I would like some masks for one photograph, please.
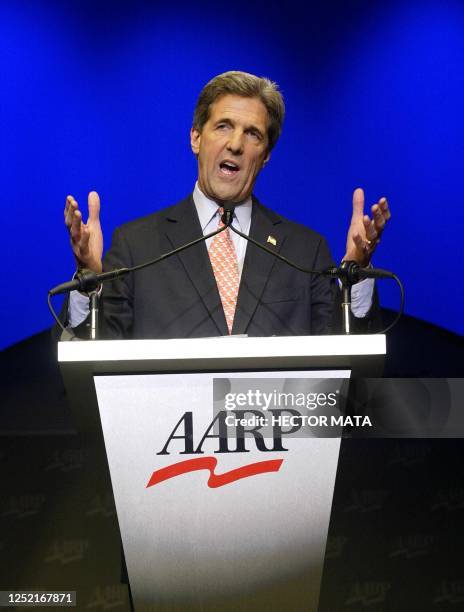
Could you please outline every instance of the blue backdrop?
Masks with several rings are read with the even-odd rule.
[[[46,305],[46,289],[70,277],[74,268],[61,215],[68,192],[85,205],[88,190],[100,192],[106,247],[117,224],[176,202],[192,190],[197,168],[189,146],[189,128],[198,91],[211,76],[229,69],[240,69],[271,77],[280,84],[287,102],[287,117],[283,135],[257,184],[256,193],[265,203],[287,216],[311,226],[329,237],[335,258],[341,258],[351,211],[351,190],[363,185],[370,204],[382,195],[388,195],[394,216],[374,263],[398,272],[406,287],[406,312],[462,333],[462,249],[463,207],[460,201],[464,154],[464,6],[459,2],[319,3],[181,2],[14,2],[0,7],[0,96],[3,266],[0,347],[8,346],[52,324]],[[396,287],[381,284],[382,304],[394,308],[399,304]]]

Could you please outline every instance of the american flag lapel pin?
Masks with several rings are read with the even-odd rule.
[[[267,239],[267,243],[269,243],[275,246],[277,245],[277,241],[276,238],[271,235],[269,235]]]

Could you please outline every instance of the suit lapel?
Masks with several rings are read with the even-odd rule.
[[[187,249],[178,255],[190,280],[195,287],[210,316],[215,323],[221,335],[227,335],[228,331],[223,309],[207,250],[205,241],[195,246]],[[203,235],[192,195],[178,205],[168,210],[166,214],[166,234],[174,249]]]
[[[271,255],[265,252],[249,242],[247,246],[232,333],[237,334],[245,333],[257,307],[270,274],[277,260]],[[279,252],[285,239],[283,225],[280,217],[260,204],[254,197],[250,232],[250,236],[260,243],[275,251]]]

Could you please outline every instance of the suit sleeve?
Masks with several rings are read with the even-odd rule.
[[[336,330],[335,303],[337,299],[338,289],[336,280],[320,275],[313,275],[311,282],[311,334],[316,335],[335,333]],[[320,237],[314,261],[312,265],[312,269],[321,270],[333,265],[333,260],[327,243],[325,239]]]
[[[123,277],[104,284],[100,304],[100,318],[99,318],[101,337],[108,339],[117,339],[130,338],[132,334],[134,313],[134,295],[133,274],[131,273]],[[103,262],[103,270],[108,271],[123,267],[130,267],[134,265],[131,250],[122,230],[118,228],[113,234],[111,247],[105,256]]]
[[[342,293],[337,280],[318,275],[312,279],[312,311],[311,330],[314,335],[333,333],[338,334],[343,333],[342,309]],[[352,332],[362,334],[374,333],[381,330],[382,324],[377,290],[374,289],[372,304],[370,309],[364,317],[356,317],[351,314],[351,324]],[[326,239],[321,238],[313,268],[320,270],[334,265]]]

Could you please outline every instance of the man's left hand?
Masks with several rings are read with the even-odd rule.
[[[357,188],[353,194],[353,212],[347,238],[346,253],[342,260],[354,261],[363,267],[369,265],[372,255],[380,241],[381,236],[387,223],[391,217],[387,200],[384,196],[375,204],[371,208],[372,218],[364,214],[364,193],[361,188]]]

